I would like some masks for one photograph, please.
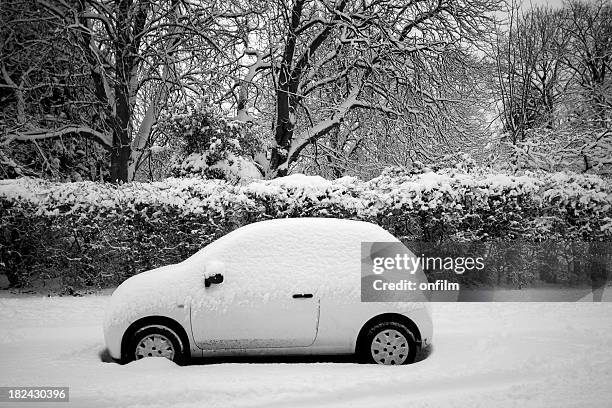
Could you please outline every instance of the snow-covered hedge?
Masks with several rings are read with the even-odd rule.
[[[414,174],[391,169],[369,182],[347,177],[332,181],[315,176],[294,175],[269,181],[258,180],[245,185],[236,185],[219,180],[173,179],[151,183],[130,183],[118,186],[91,182],[57,183],[28,178],[0,181],[0,209],[2,213],[0,244],[1,264],[13,284],[26,284],[33,280],[62,276],[65,283],[80,286],[113,284],[143,270],[182,260],[213,240],[240,226],[263,219],[282,217],[335,217],[366,220],[379,224],[397,236],[412,239],[435,240],[461,237],[467,239],[507,238],[542,239],[556,238],[590,240],[612,237],[612,190],[610,182],[596,176],[561,173],[530,173],[522,175],[489,174],[475,171],[470,173],[452,170]]]

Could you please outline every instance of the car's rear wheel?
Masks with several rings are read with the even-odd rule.
[[[367,331],[361,352],[367,362],[385,365],[400,365],[412,363],[416,359],[417,345],[414,336],[407,327],[400,323],[396,322],[383,322],[373,326]]]
[[[130,348],[128,352],[129,361],[137,360],[148,357],[162,357],[167,358],[177,363],[181,363],[184,361],[185,349],[178,335],[172,329],[159,325],[148,325],[136,331],[132,339]]]

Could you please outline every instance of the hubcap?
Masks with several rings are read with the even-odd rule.
[[[135,356],[136,359],[141,359],[145,357],[164,357],[173,360],[175,353],[175,351],[171,341],[166,337],[160,334],[152,334],[143,338],[136,347]]]
[[[372,340],[371,349],[371,354],[376,363],[387,365],[400,365],[404,363],[408,357],[409,349],[409,345],[405,336],[399,331],[392,329],[380,331]]]

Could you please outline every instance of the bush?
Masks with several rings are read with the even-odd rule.
[[[212,108],[203,104],[196,104],[191,103],[175,107],[157,123],[157,130],[171,141],[179,141],[179,154],[172,168],[173,175],[181,177],[198,177],[236,181],[246,179],[261,178],[261,172],[252,159],[261,149],[259,140],[252,131],[250,124],[228,119],[214,112]]]
[[[243,225],[265,219],[288,217],[335,217],[375,222],[403,240],[443,241],[453,239],[485,241],[491,239],[539,241],[548,239],[589,241],[609,239],[612,234],[612,196],[609,182],[596,176],[559,173],[530,173],[518,176],[474,172],[468,173],[455,169],[414,173],[395,169],[367,182],[348,177],[332,181],[315,176],[296,175],[268,181],[254,181],[246,185],[236,185],[220,180],[184,179],[171,178],[161,182],[115,185],[91,182],[57,183],[29,178],[0,181],[1,234],[0,239],[0,272],[6,273],[13,286],[27,286],[35,281],[60,278],[63,284],[78,287],[105,287],[114,285],[141,271],[181,261],[217,238]]]

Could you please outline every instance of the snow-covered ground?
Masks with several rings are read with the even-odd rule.
[[[397,367],[354,364],[346,360],[331,362],[259,361],[255,363],[228,361],[179,367],[164,359],[146,359],[124,366],[101,361],[100,354],[104,350],[101,322],[108,295],[87,296],[82,298],[10,297],[5,294],[0,299],[0,386],[49,385],[70,387],[70,406],[119,407],[296,407],[303,406],[358,407],[387,406],[414,407],[611,407],[612,401],[612,303],[433,303],[435,324],[434,349],[427,358],[413,365]]]

